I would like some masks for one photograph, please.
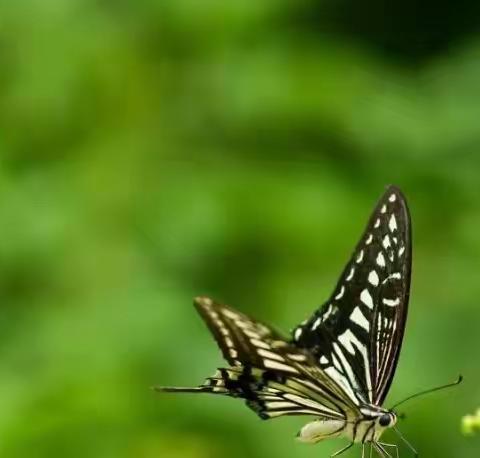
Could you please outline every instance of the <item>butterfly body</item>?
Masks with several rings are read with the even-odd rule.
[[[397,418],[395,413],[390,411],[373,406],[368,405],[361,408],[361,416],[349,416],[344,420],[316,420],[305,425],[297,435],[297,439],[302,442],[309,443],[316,443],[325,439],[342,436],[347,439],[352,443],[359,443],[364,444],[370,442],[378,442],[381,436],[387,429],[392,427],[396,424]]]
[[[193,388],[171,388],[159,387],[158,391],[208,393],[230,396],[244,399],[248,407],[264,420],[287,415],[311,415],[318,419],[305,425],[297,436],[302,442],[315,443],[328,438],[346,437],[351,445],[331,456],[337,456],[355,443],[371,445],[381,456],[389,456],[379,439],[385,430],[394,426],[397,418],[395,413],[382,407],[394,375],[401,347],[407,315],[410,282],[411,254],[410,218],[405,199],[399,190],[393,186],[388,189],[375,208],[364,232],[329,299],[307,320],[292,330],[291,337],[286,337],[272,327],[251,318],[226,305],[218,303],[207,297],[197,297],[193,303],[211,331],[229,367],[220,368],[200,386]]]

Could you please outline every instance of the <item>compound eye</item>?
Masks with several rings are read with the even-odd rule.
[[[386,414],[384,414],[380,417],[379,422],[379,423],[382,427],[386,427],[390,425],[391,421],[390,415]]]

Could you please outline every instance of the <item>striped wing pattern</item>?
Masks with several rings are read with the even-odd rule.
[[[372,214],[365,231],[329,300],[307,321],[293,330],[293,343],[299,348],[305,349],[316,358],[317,364],[343,387],[347,396],[357,405],[364,403],[381,405],[389,389],[396,366],[402,342],[408,306],[411,263],[411,252],[410,217],[404,197],[396,187],[389,187]]]
[[[314,360],[309,353],[287,342],[278,332],[259,322],[251,319],[230,307],[216,303],[208,298],[197,298],[194,303],[201,316],[207,324],[230,367],[218,369],[214,376],[207,378],[204,384],[196,388],[158,388],[162,391],[206,392],[231,396],[245,399],[247,405],[263,419],[273,418],[284,415],[314,415],[329,419],[344,419],[347,411],[356,407],[346,400],[341,387],[316,365]]]
[[[330,299],[314,313],[312,317],[294,329],[292,338],[286,338],[269,326],[254,320],[230,307],[205,297],[196,298],[194,304],[211,331],[229,367],[219,369],[201,385],[195,388],[157,387],[159,391],[212,393],[242,398],[263,420],[286,415],[314,415],[325,420],[341,420],[344,426],[353,419],[362,419],[367,404],[369,412],[382,404],[390,386],[396,367],[404,332],[408,306],[411,263],[410,217],[404,197],[394,186],[388,188],[376,207],[350,260],[346,266]],[[355,422],[353,437],[357,434]]]
[[[244,366],[240,367],[221,368],[201,386],[196,390],[246,399],[246,404],[263,420],[285,415],[313,415],[331,419],[343,419],[344,415],[339,407],[318,390],[316,386],[301,378],[287,376],[281,377],[274,373]]]

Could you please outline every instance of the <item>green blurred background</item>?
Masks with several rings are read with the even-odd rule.
[[[480,195],[480,3],[363,0],[245,0],[238,2],[215,0],[98,1],[88,0],[4,0],[0,6],[0,449],[1,457],[280,458],[325,457],[346,444],[338,440],[311,447],[293,441],[306,416],[262,422],[239,401],[226,398],[158,395],[148,390],[152,384],[198,384],[222,362],[218,349],[191,304],[194,295],[207,294],[287,331],[305,318],[328,296],[376,201],[388,183],[398,184],[409,198],[414,226],[414,267],[410,314],[402,356],[387,405],[414,391],[453,380],[460,371],[467,379],[462,387],[404,405],[408,416],[400,427],[425,458],[477,457],[480,441],[460,436],[460,418],[480,405],[479,323]],[[359,457],[359,448],[344,456]]]

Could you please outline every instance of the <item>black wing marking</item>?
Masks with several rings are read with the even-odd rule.
[[[194,388],[156,387],[156,391],[171,392],[187,392],[192,393],[199,392],[226,395],[232,397],[245,399],[246,405],[256,413],[260,418],[264,420],[286,415],[313,415],[328,419],[345,419],[346,413],[340,406],[329,400],[320,392],[316,386],[303,379],[289,376],[281,376],[275,373],[245,366],[226,368],[220,368],[213,376],[208,378],[203,385]]]
[[[196,298],[195,306],[211,330],[225,358],[232,367],[219,369],[213,377],[209,377],[203,385],[195,388],[155,388],[160,391],[187,392],[202,392],[226,395],[245,399],[248,406],[263,419],[273,418],[284,415],[314,415],[332,419],[344,419],[349,411],[356,407],[346,398],[342,388],[316,365],[310,354],[288,343],[278,332],[259,322],[255,321],[227,306],[216,303],[208,298]]]
[[[298,347],[309,350],[316,358],[317,364],[356,398],[357,404],[366,402],[380,405],[388,392],[396,367],[402,342],[407,314],[409,294],[411,265],[411,234],[410,217],[405,199],[398,188],[391,186],[381,198],[370,219],[366,229],[351,258],[344,270],[332,296],[309,320],[293,330],[293,341]]]
[[[194,304],[211,331],[225,359],[233,366],[247,365],[258,368],[271,369],[290,374],[298,374],[298,370],[287,362],[285,357],[276,352],[275,348],[288,345],[285,339],[277,332],[264,324],[254,320],[226,305],[217,303],[206,297],[195,298]]]

